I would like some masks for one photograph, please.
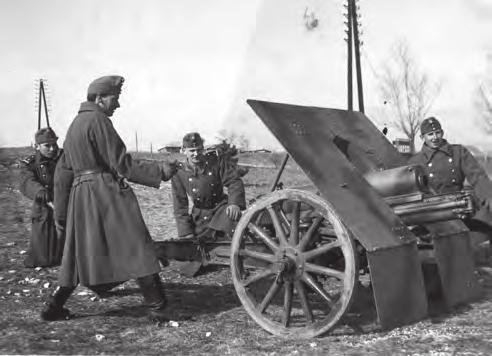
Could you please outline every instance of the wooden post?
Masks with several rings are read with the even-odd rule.
[[[357,13],[356,7],[355,0],[348,0],[351,2],[352,22],[354,39],[355,55],[356,69],[357,83],[358,95],[359,111],[364,113],[363,87],[362,80],[361,68],[360,57],[360,46],[358,26]]]
[[[346,5],[347,11],[347,27],[346,31],[347,35],[347,91],[347,106],[348,110],[353,110],[353,86],[352,71],[353,73],[352,64],[352,21],[351,0],[348,0]]]
[[[41,127],[41,105],[42,101],[41,96],[41,85],[42,81],[41,79],[39,84],[38,101],[38,131]]]

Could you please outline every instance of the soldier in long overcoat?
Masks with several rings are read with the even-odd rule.
[[[24,261],[24,265],[29,268],[55,266],[60,264],[63,246],[63,243],[58,239],[55,227],[55,222],[53,212],[53,199],[54,177],[55,168],[62,151],[58,149],[57,140],[58,138],[55,133],[49,126],[38,130],[35,135],[35,141],[36,153],[20,161],[21,173],[20,190],[25,196],[33,200],[31,212],[31,233],[27,255]]]
[[[215,237],[219,234],[230,238],[241,212],[246,207],[244,186],[236,167],[230,164],[220,156],[214,154],[204,155],[203,138],[197,133],[189,133],[183,137],[183,151],[187,157],[186,161],[171,180],[172,188],[174,214],[177,226],[178,237],[185,238],[190,238],[207,235],[206,237]],[[194,205],[190,211],[188,201],[189,196]],[[227,187],[227,195],[223,190]]]
[[[73,181],[69,198],[66,225],[66,238],[59,278],[59,285],[49,299],[41,314],[43,320],[53,320],[67,318],[70,312],[62,307],[77,285],[90,286],[136,279],[148,306],[149,316],[154,319],[166,318],[164,311],[166,300],[158,273],[160,268],[149,232],[145,224],[134,192],[125,180],[158,188],[161,180],[169,180],[176,170],[172,163],[159,163],[134,160],[126,151],[126,147],[114,128],[110,118],[119,106],[119,96],[124,79],[119,76],[107,76],[95,80],[88,87],[87,101],[82,103],[78,113],[68,130],[64,144],[64,168],[73,171]]]
[[[484,169],[466,147],[458,144],[450,144],[443,138],[444,132],[439,121],[435,117],[430,117],[422,121],[420,131],[424,143],[421,150],[409,160],[409,164],[417,164],[423,167],[428,178],[429,186],[435,193],[443,193],[459,191],[463,189],[465,179],[473,188],[478,207],[476,214],[469,220],[465,220],[465,223],[473,230],[483,231],[489,233],[489,239],[492,239],[492,182]]]

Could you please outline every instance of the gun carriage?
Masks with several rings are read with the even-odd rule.
[[[315,189],[278,189],[256,200],[244,213],[237,225],[232,242],[200,242],[198,250],[195,243],[174,241],[163,242],[167,257],[183,260],[200,259],[203,263],[229,264],[235,289],[245,310],[262,327],[273,334],[288,337],[314,337],[330,331],[347,313],[360,287],[360,273],[369,276],[378,322],[382,328],[392,328],[422,319],[428,315],[428,294],[432,294],[430,281],[436,281],[443,301],[449,308],[478,296],[479,288],[474,273],[474,263],[467,229],[462,220],[475,212],[472,191],[436,195],[428,190],[426,177],[419,166],[406,166],[406,160],[364,114],[359,112],[249,100],[249,104],[312,182]]]

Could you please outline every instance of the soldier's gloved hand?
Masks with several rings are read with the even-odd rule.
[[[65,221],[60,220],[56,219],[55,220],[55,226],[58,238],[59,238],[64,235],[65,231],[65,225],[66,225]]]
[[[45,204],[47,203],[49,199],[47,190],[43,189],[42,189],[37,192],[35,197],[35,201],[40,204]]]
[[[241,212],[239,206],[234,204],[232,204],[228,206],[227,205],[226,212],[227,215],[231,220],[236,221],[238,220],[241,214]]]
[[[175,160],[171,162],[166,161],[161,163],[161,180],[166,181],[172,178],[172,176],[176,173],[177,169],[177,161]]]

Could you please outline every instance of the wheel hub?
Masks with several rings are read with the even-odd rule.
[[[278,267],[278,275],[285,280],[293,281],[300,278],[304,271],[304,266],[305,262],[300,253],[294,248],[282,248],[278,254],[276,263]]]

